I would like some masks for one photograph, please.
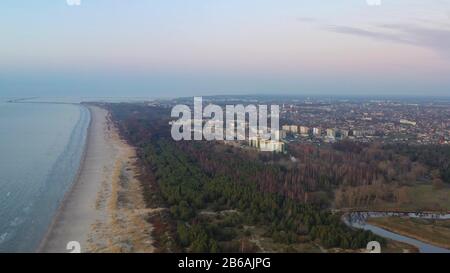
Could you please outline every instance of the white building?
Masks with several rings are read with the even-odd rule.
[[[335,129],[330,129],[330,128],[326,130],[327,136],[329,138],[334,138],[336,137],[336,133]]]
[[[300,134],[305,135],[307,135],[309,132],[309,128],[305,126],[300,126],[299,128]]]
[[[282,128],[282,130],[287,132],[290,131],[290,126],[288,125],[283,125]]]
[[[320,136],[322,132],[320,128],[314,127],[312,131],[313,133],[313,135],[318,136]]]
[[[287,132],[298,133],[298,126],[294,125],[283,125],[282,128],[282,130]]]
[[[412,121],[404,119],[400,119],[400,123],[402,124],[416,126],[417,123],[414,121]]]
[[[281,141],[273,140],[265,140],[258,137],[253,137],[255,138],[249,138],[249,146],[254,147],[258,149],[263,152],[275,152],[280,153],[285,151],[285,143]]]

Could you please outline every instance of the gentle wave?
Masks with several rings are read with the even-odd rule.
[[[0,177],[0,186],[7,190],[4,194],[0,193],[0,213],[6,216],[0,219],[0,252],[34,252],[48,228],[67,191],[71,188],[79,168],[84,149],[90,117],[88,109],[80,105],[53,105],[25,106],[21,104],[16,104],[18,109],[15,114],[14,104],[9,104],[3,113],[9,114],[8,119],[0,120],[0,131],[4,122],[16,122],[22,126],[3,126],[6,128],[17,132],[9,132],[10,138],[0,140],[10,142],[9,155],[0,155],[0,160],[9,164],[9,169],[1,174],[6,177]],[[32,131],[39,135],[35,138],[23,134],[28,134]],[[23,141],[35,141],[35,143],[27,143],[26,148],[21,147]],[[27,162],[26,167],[19,165],[23,162]],[[41,119],[50,119],[47,123]],[[39,144],[46,147],[39,149]],[[14,142],[16,134],[18,141]],[[58,118],[52,115],[61,115]],[[43,128],[39,127],[41,122]]]

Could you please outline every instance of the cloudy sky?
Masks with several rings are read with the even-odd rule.
[[[0,96],[166,96],[224,94],[258,94],[379,95],[427,95],[450,96],[450,0],[381,0],[381,6],[369,6],[366,0],[98,0],[81,0],[81,6],[68,6],[65,0],[1,0],[0,5]]]

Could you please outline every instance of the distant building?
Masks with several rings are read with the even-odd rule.
[[[298,126],[294,125],[283,125],[282,128],[283,131],[288,132],[294,133],[298,133]]]
[[[355,137],[363,137],[364,135],[362,130],[352,130],[352,135]]]
[[[312,130],[313,135],[316,136],[320,136],[321,134],[321,129],[316,127],[315,126]]]
[[[400,123],[403,124],[407,125],[416,126],[417,123],[414,121],[412,121],[404,119],[400,119]]]
[[[334,138],[336,137],[336,133],[335,129],[330,129],[330,128],[326,130],[327,136],[329,138]]]
[[[349,137],[349,130],[340,130],[340,132],[341,138],[345,138]]]
[[[285,151],[285,143],[281,141],[271,140],[265,140],[258,137],[254,137],[249,139],[249,146],[254,147],[258,149],[263,152],[272,152],[281,153]]]
[[[352,131],[351,135],[355,137],[361,137],[370,136],[374,136],[376,132],[374,131],[376,130],[369,129],[367,130],[352,130]]]
[[[299,128],[300,134],[304,135],[308,135],[309,131],[309,128],[305,126],[300,126]]]

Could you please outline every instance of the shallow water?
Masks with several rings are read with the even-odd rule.
[[[32,252],[37,248],[65,194],[72,184],[76,175],[83,152],[90,117],[89,112],[85,107],[79,105],[65,104],[4,103],[0,103],[0,252]]]
[[[450,250],[432,245],[406,236],[401,235],[367,223],[366,220],[369,218],[377,217],[396,216],[408,217],[412,218],[431,219],[450,219],[450,214],[418,213],[403,213],[389,212],[385,213],[375,212],[358,212],[349,214],[345,220],[346,224],[356,228],[362,229],[369,230],[376,234],[385,238],[391,239],[397,241],[409,244],[417,247],[421,253],[450,253]]]

